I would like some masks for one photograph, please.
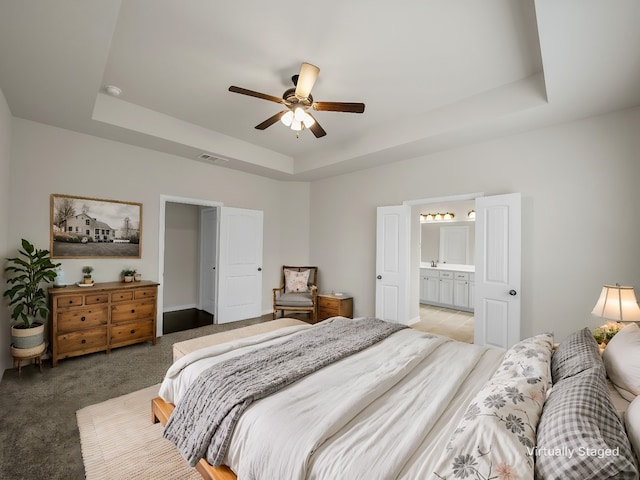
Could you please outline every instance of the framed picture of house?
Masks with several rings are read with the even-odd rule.
[[[52,258],[141,258],[142,222],[142,203],[137,203],[57,194],[51,194],[50,203],[50,250]]]

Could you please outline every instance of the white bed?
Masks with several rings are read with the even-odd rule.
[[[534,478],[533,448],[523,455],[526,446],[533,447],[536,427],[551,379],[550,364],[552,339],[540,336],[530,343],[508,352],[459,342],[411,329],[405,329],[374,345],[305,377],[275,394],[255,402],[245,411],[235,428],[224,463],[242,480],[261,479],[382,479],[477,478],[492,475],[496,478]],[[267,345],[285,341],[293,334],[316,327],[308,325],[298,325],[198,350],[179,359],[168,371],[159,394],[166,403],[178,404],[190,384],[205,370],[222,361]],[[504,411],[498,415],[486,399],[511,388],[519,389],[521,403],[507,401]],[[522,434],[504,428],[506,419],[515,412],[524,412],[525,424]],[[530,365],[531,351],[535,353],[537,363]],[[531,346],[547,351],[549,355],[535,352]],[[523,376],[517,372],[528,370]]]

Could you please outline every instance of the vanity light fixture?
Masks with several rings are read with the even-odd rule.
[[[446,213],[434,213],[420,214],[420,222],[423,223],[437,221],[448,221],[453,220],[455,216],[453,213],[448,212]]]
[[[469,211],[467,216],[468,216],[469,219],[475,219],[476,217],[476,211],[474,210],[470,210],[472,211]]]

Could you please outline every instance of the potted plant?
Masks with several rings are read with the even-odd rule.
[[[86,284],[91,284],[93,283],[91,274],[94,269],[90,266],[85,266],[82,268],[83,276],[83,283]]]
[[[45,318],[49,311],[46,294],[42,284],[54,281],[56,277],[56,270],[60,265],[51,262],[48,250],[36,249],[28,240],[22,239],[22,249],[17,250],[21,256],[7,259],[9,264],[5,269],[10,275],[7,281],[9,287],[2,295],[9,298],[9,305],[12,310],[11,317],[13,321],[12,330],[12,338],[13,346],[17,349],[31,349],[40,345],[44,342],[44,321],[38,321],[38,317]]]
[[[135,270],[133,270],[134,274],[134,281],[136,282],[140,282],[142,277],[141,274],[142,273],[139,273]]]
[[[135,271],[132,269],[127,268],[127,269],[122,270],[121,274],[123,281],[128,283],[133,281],[134,277]]]

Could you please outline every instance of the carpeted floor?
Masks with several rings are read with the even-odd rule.
[[[20,379],[17,370],[6,370],[0,384],[0,476],[1,480],[50,479],[73,480],[85,478],[75,411],[85,407],[157,384],[161,381],[172,360],[171,347],[173,343],[208,334],[270,320],[271,314],[259,318],[223,325],[212,325],[170,334],[159,338],[156,347],[148,343],[115,349],[109,354],[99,353],[63,360],[53,369],[46,362],[42,374],[34,364],[23,368]]]

